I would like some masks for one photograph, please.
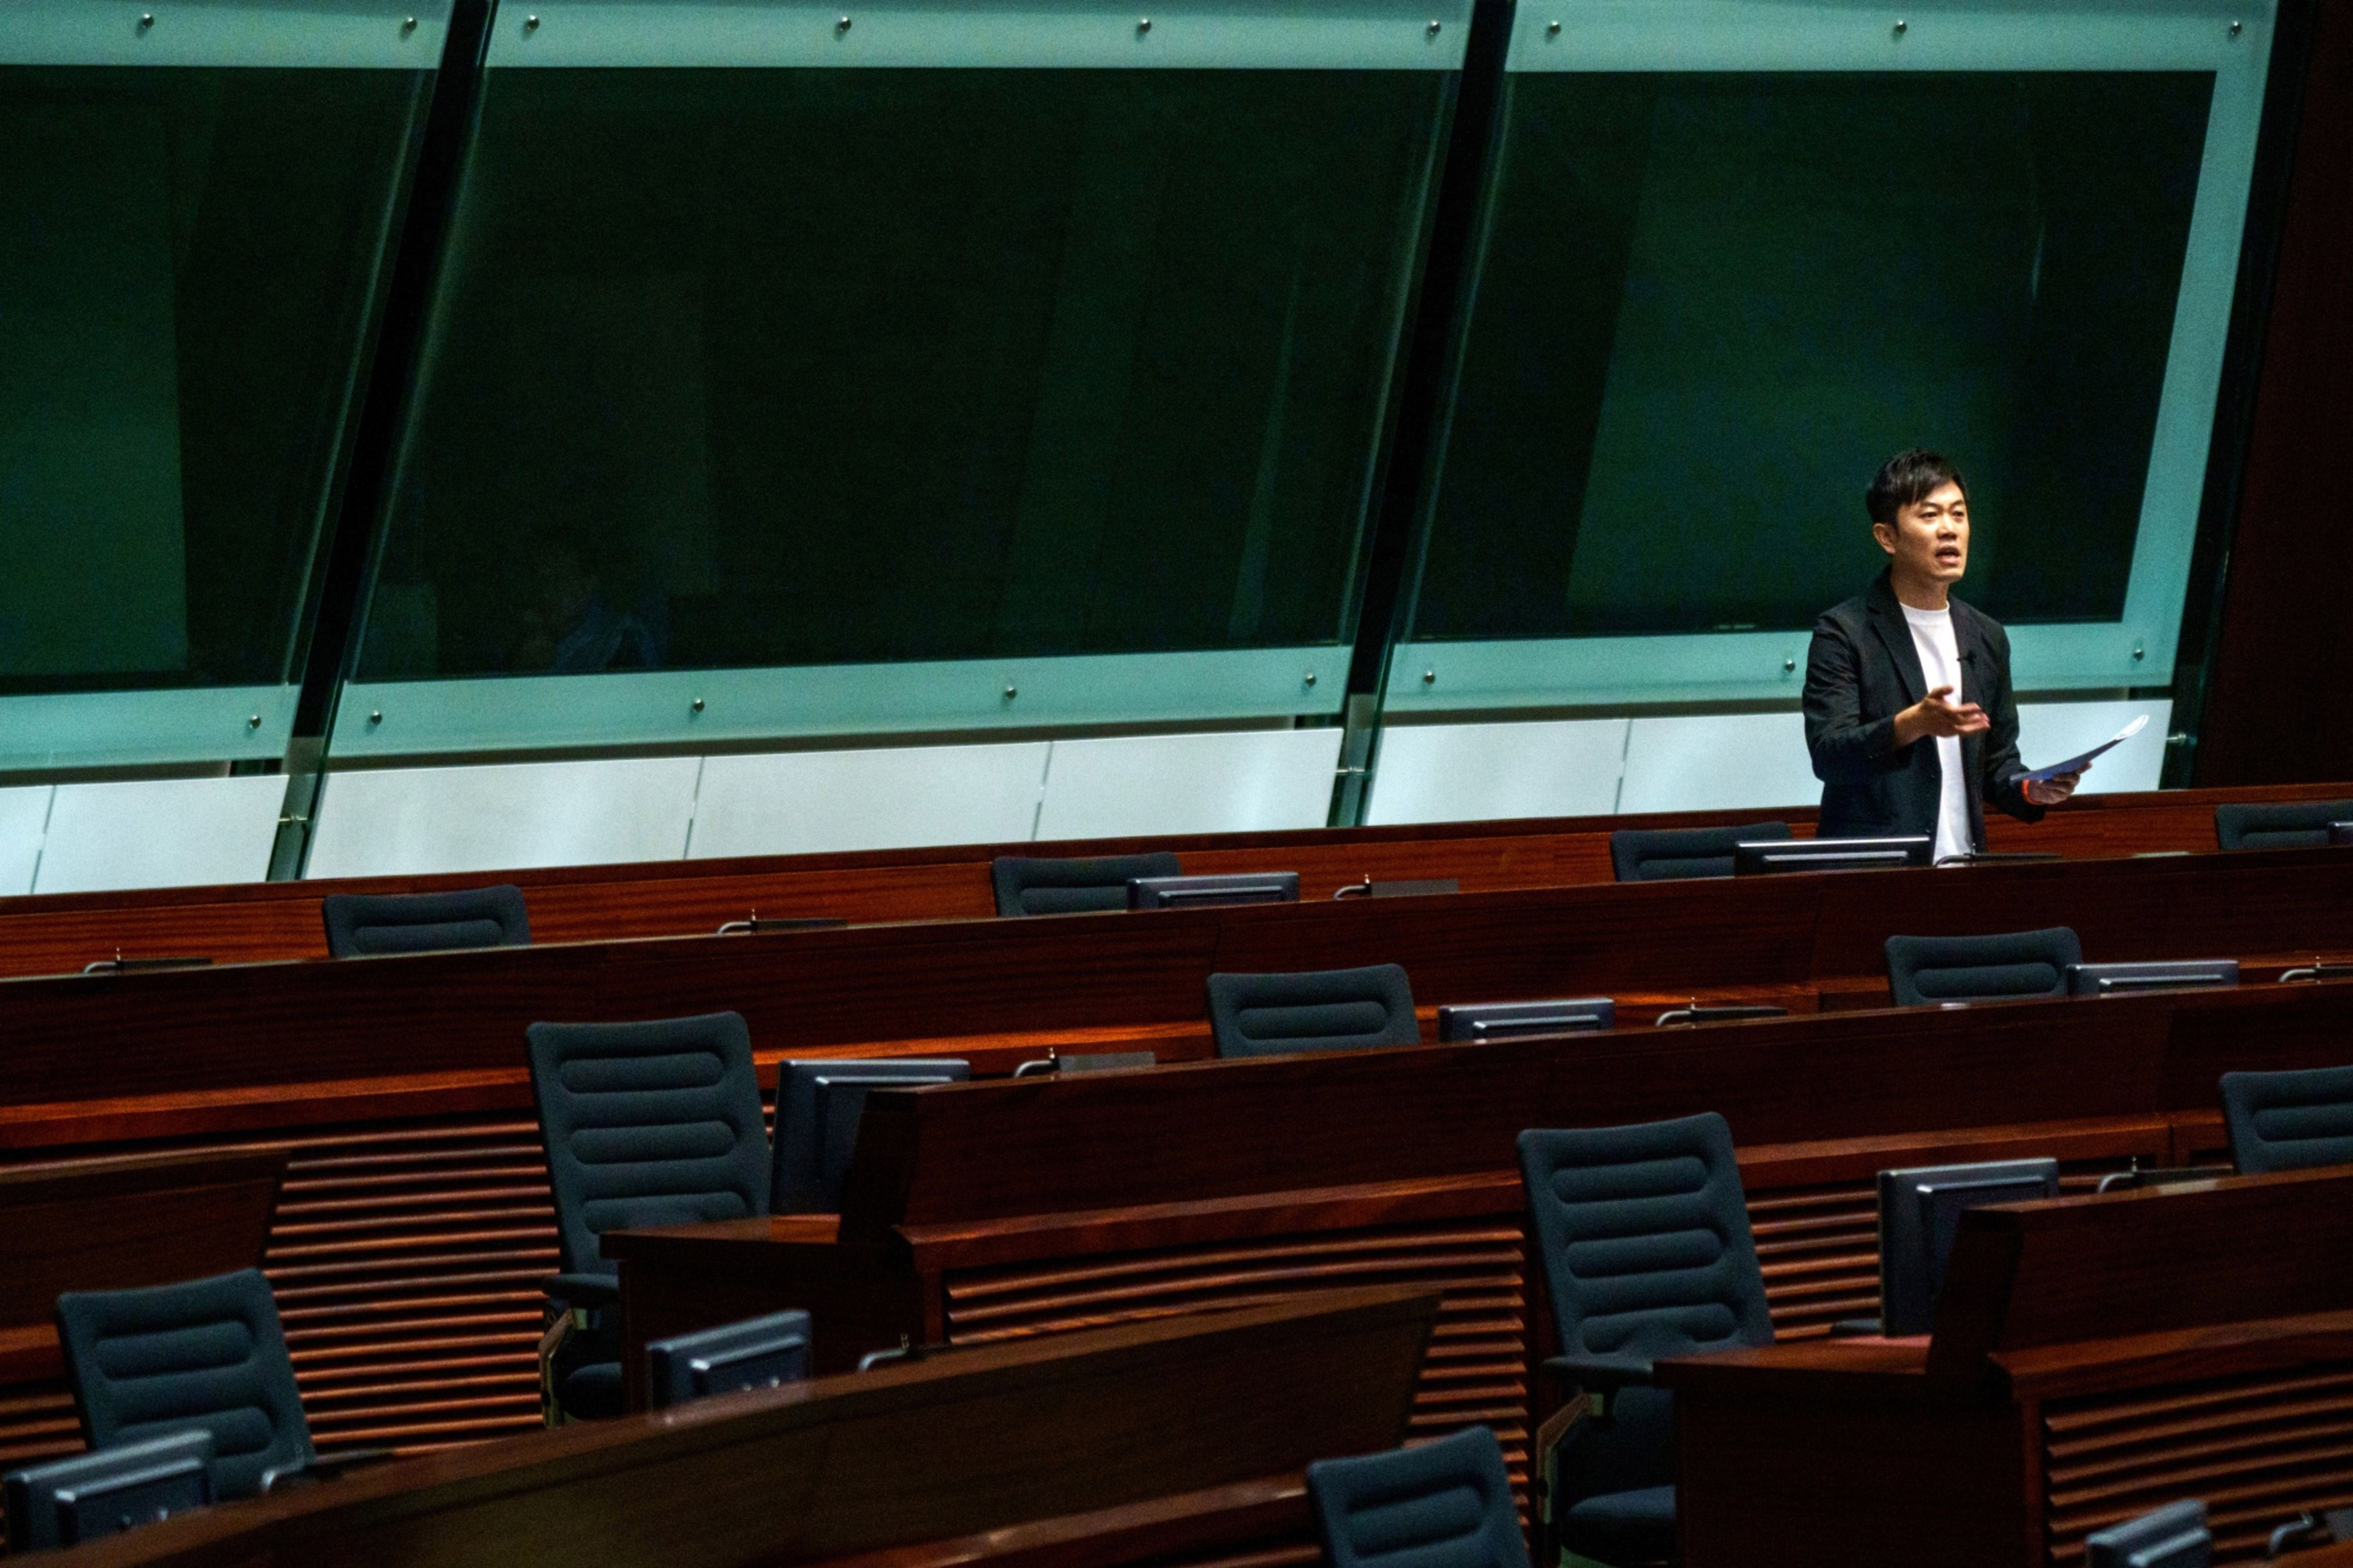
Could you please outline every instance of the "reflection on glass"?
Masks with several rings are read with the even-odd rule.
[[[1968,596],[2007,622],[2116,619],[2123,605],[2203,146],[2211,74],[1624,76],[1520,75],[1509,79],[1504,135],[1415,616],[1416,637],[1451,639],[1800,628],[1879,569],[1860,494],[1881,460],[1916,443],[1950,454],[1969,479],[1975,529]]]
[[[0,67],[0,692],[278,683],[290,677],[311,557],[344,426],[397,176],[424,79],[398,71]]]
[[[363,679],[700,666],[756,666],[1306,645],[1340,638],[1446,83],[1439,73],[709,69],[495,71],[488,84],[364,644]]]

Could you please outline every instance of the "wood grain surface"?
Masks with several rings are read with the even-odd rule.
[[[1339,1291],[1245,1311],[1195,1316],[960,1352],[913,1364],[711,1400],[659,1413],[583,1425],[375,1468],[286,1495],[195,1512],[80,1549],[77,1559],[93,1568],[208,1568],[260,1562],[368,1564],[673,1564],[692,1568],[823,1561],[1223,1487],[1297,1469],[1312,1458],[1390,1447],[1401,1434],[1432,1303],[1409,1289]]]
[[[987,865],[996,855],[1102,855],[1173,849],[1194,873],[1296,869],[1305,900],[1326,900],[1339,887],[1368,879],[1454,878],[1467,892],[1610,881],[1609,834],[1616,829],[1741,824],[1776,814],[1808,836],[1815,813],[1806,808],[1778,813],[1711,812],[1106,840],[956,846],[899,850],[147,889],[0,899],[0,975],[70,973],[108,957],[204,955],[224,963],[325,957],[320,900],[330,894],[431,891],[512,881],[525,890],[534,938],[543,942],[709,934],[724,922],[754,917],[832,916],[860,923],[992,916]],[[2071,802],[2032,826],[1997,816],[1988,826],[1995,850],[2049,850],[2081,858],[2213,849],[2212,807],[2224,800],[2353,797],[2353,784],[2308,784],[2250,789],[2107,795]]]

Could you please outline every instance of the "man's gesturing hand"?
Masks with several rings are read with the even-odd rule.
[[[1925,737],[1960,736],[1983,731],[1990,728],[1990,720],[1976,703],[1955,703],[1948,700],[1955,688],[1942,685],[1930,690],[1921,701],[1899,712],[1894,718],[1894,736],[1898,747]]]

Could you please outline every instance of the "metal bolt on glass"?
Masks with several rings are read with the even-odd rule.
[[[1315,686],[1317,679],[1317,673],[1312,670],[1303,673],[1303,684],[1308,687]]]
[[[1424,670],[1421,679],[1424,685],[1433,685],[1436,678],[1434,668]]]
[[[1430,19],[1427,25],[1427,33],[1434,38],[1441,31],[1441,22],[1437,19]]]
[[[1555,19],[1548,22],[1546,28],[1547,36],[1557,36],[1563,27],[1560,20]]]
[[[142,31],[153,26],[155,20],[153,14],[148,13],[141,15],[138,26]]]
[[[705,708],[705,700],[698,697],[691,700],[691,710],[696,713],[703,711]]]
[[[261,722],[261,717],[258,714],[248,715],[248,725],[249,730],[258,730]]]
[[[2145,649],[2143,646],[2137,644],[2132,650],[2131,658],[2137,662],[2145,659]]]
[[[1902,37],[1908,31],[1908,21],[1899,18],[1894,22],[1893,30],[1897,38]]]
[[[1153,25],[1150,16],[1142,16],[1139,20],[1135,28],[1139,34],[1148,33],[1151,29]]]
[[[1785,656],[1782,664],[1783,673],[1790,673],[1796,670],[1796,661],[1794,658]]]
[[[1010,700],[1016,699],[1018,695],[1018,687],[1008,684],[1004,689],[1003,695],[1006,700]]]
[[[418,25],[416,16],[407,16],[403,20],[402,30],[404,34],[414,32]]]
[[[846,14],[839,17],[835,25],[835,29],[838,35],[844,34],[852,26],[852,18]]]
[[[2235,39],[2242,34],[2243,23],[2240,20],[2234,19],[2229,23],[2228,33],[2230,37]]]
[[[525,31],[536,30],[540,24],[540,17],[535,15],[528,15],[525,19]]]
[[[374,710],[369,714],[368,722],[372,725],[381,724],[384,716],[381,710]]]

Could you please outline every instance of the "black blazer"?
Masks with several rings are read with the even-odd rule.
[[[1943,783],[1937,747],[1929,738],[1898,748],[1894,738],[1894,715],[1925,697],[1926,681],[1912,634],[1885,572],[1864,593],[1825,612],[1816,623],[1810,652],[1802,710],[1813,771],[1824,784],[1819,831],[1825,837],[1934,835]],[[2045,814],[2024,797],[2007,636],[1999,623],[1955,598],[1950,603],[1962,679],[1961,700],[1978,702],[1990,720],[1990,730],[1960,738],[1973,846],[1985,849],[1984,806],[1989,801],[2011,816],[2033,823]]]

